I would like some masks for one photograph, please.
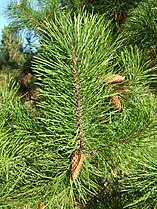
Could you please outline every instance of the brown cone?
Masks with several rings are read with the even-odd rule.
[[[74,179],[75,181],[78,176],[82,166],[84,158],[83,159],[83,155],[80,150],[76,150],[72,153],[71,160],[71,174],[73,182],[74,181]]]
[[[115,95],[112,97],[112,100],[114,104],[119,111],[123,110],[122,109],[121,100],[120,102],[119,96]]]
[[[125,79],[126,78],[122,76],[117,74],[110,74],[108,79],[110,80],[108,81],[110,84],[113,83],[122,83]]]

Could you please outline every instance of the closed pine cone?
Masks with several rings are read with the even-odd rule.
[[[80,150],[75,150],[72,154],[71,159],[72,163],[71,161],[71,174],[73,182],[74,181],[74,179],[75,181],[78,176],[82,166],[84,158],[83,159],[83,155]]]

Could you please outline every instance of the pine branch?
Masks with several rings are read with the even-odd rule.
[[[42,27],[42,24],[32,17],[31,16],[23,7],[20,6],[22,5],[18,5],[18,8],[21,10],[28,20],[30,20],[36,25],[40,27]]]
[[[109,146],[118,146],[118,145],[127,143],[133,140],[138,138],[144,130],[145,132],[148,127],[149,127],[150,123],[150,122],[146,124],[145,124],[139,129],[133,133],[131,135],[119,140],[108,145]]]
[[[77,131],[76,137],[78,144],[78,149],[82,149],[83,147],[83,131],[82,116],[81,111],[82,113],[81,100],[81,88],[79,79],[77,69],[76,70],[77,64],[77,59],[76,50],[74,50],[73,57],[73,64],[72,71],[74,80],[75,92],[76,109],[76,113],[77,129],[76,127]]]

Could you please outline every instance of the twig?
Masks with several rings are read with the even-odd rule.
[[[78,145],[79,149],[82,149],[83,147],[83,131],[82,122],[81,105],[81,89],[80,82],[78,77],[78,73],[76,69],[77,62],[76,51],[74,50],[73,58],[73,62],[72,71],[74,80],[75,92],[76,109],[76,113],[77,129],[77,134],[76,138],[77,136]]]
[[[22,9],[21,5],[18,5],[19,9],[24,13],[24,15],[34,23],[40,27],[43,25],[41,24],[32,17],[31,17],[29,13],[27,13],[27,12],[23,7]]]
[[[108,145],[109,146],[115,146],[129,142],[133,139],[139,136],[141,132],[147,128],[148,128],[149,124],[145,124],[142,128],[135,132],[131,135],[122,139],[121,139],[116,142],[114,142]]]

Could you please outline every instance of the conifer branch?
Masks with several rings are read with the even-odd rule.
[[[145,124],[138,130],[134,132],[130,135],[119,140],[115,142],[113,142],[109,144],[104,146],[105,147],[112,147],[127,143],[131,141],[139,136],[140,136],[140,135],[145,129],[145,132],[147,128],[149,128],[150,123],[147,123]],[[97,151],[101,151],[102,148],[98,148]]]
[[[76,137],[78,144],[78,148],[81,149],[83,148],[83,130],[81,109],[81,88],[79,79],[77,70],[76,68],[77,64],[77,60],[76,51],[74,50],[73,58],[73,62],[72,71],[74,80],[75,92],[76,111],[76,115],[77,129]]]
[[[29,13],[27,13],[27,12],[23,7],[22,9],[21,5],[18,5],[19,8],[27,18],[27,19],[32,21],[34,24],[39,26],[40,28],[42,24],[37,21],[32,17],[31,17]]]
[[[141,133],[143,131],[147,129],[149,125],[148,122],[147,124],[143,124],[145,125],[143,126],[138,130],[133,133],[133,134],[119,140],[120,141],[114,142],[109,146],[115,146],[129,142],[133,139],[137,138]]]
[[[83,131],[82,122],[81,105],[81,88],[79,79],[77,69],[77,61],[76,50],[74,50],[73,57],[73,61],[72,70],[74,82],[75,92],[76,113],[76,138],[78,145],[78,149],[74,150],[71,156],[71,176],[73,181],[75,181],[78,176],[84,160],[83,155],[81,151],[83,147]]]

